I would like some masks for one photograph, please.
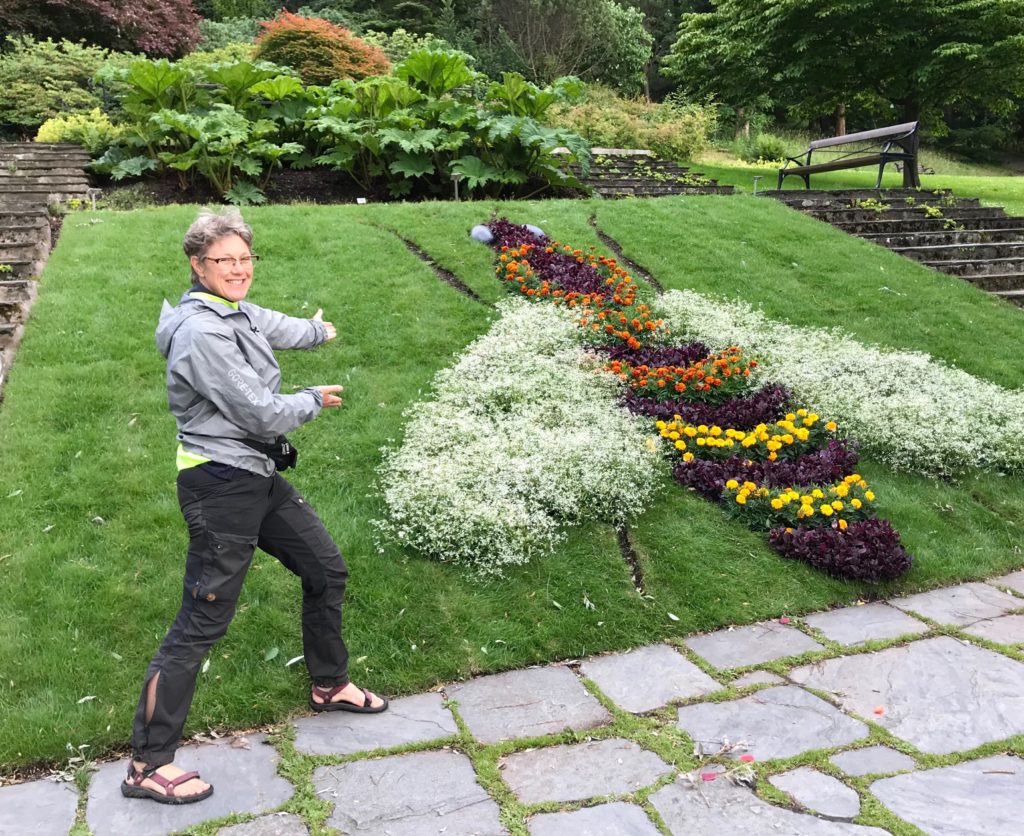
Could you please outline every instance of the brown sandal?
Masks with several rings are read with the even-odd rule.
[[[313,693],[324,701],[317,704],[311,695],[309,702],[310,707],[316,712],[333,711],[347,711],[359,713],[380,713],[387,709],[389,704],[387,698],[379,697],[384,702],[379,706],[372,706],[373,693],[366,689],[361,689],[364,699],[361,705],[342,700],[337,702],[331,702],[349,683],[329,688],[313,685]]]
[[[173,779],[168,779],[158,773],[159,766],[146,766],[140,770],[134,768],[134,761],[129,761],[127,780],[122,782],[121,788],[122,796],[130,798],[148,798],[160,803],[177,805],[198,802],[212,795],[213,791],[212,785],[202,792],[189,795],[175,795],[176,788],[188,781],[200,777],[198,772],[187,772]],[[164,789],[163,793],[141,786],[142,781],[147,779],[154,781]]]

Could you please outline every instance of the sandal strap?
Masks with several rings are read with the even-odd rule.
[[[345,684],[337,685],[330,689],[315,685],[313,686],[313,690],[316,695],[322,699],[325,704],[332,702],[334,697],[336,696],[347,687],[349,683],[343,683]]]
[[[128,776],[131,783],[137,786],[147,779],[155,782],[163,789],[166,796],[171,798],[176,797],[176,788],[190,780],[199,778],[199,772],[193,771],[184,773],[172,779],[167,778],[157,772],[161,765],[151,766],[147,764],[142,770],[136,769],[133,762],[129,762],[128,771]]]

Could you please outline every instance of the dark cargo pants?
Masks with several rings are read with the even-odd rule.
[[[348,653],[341,636],[342,605],[348,572],[340,552],[316,514],[290,483],[277,473],[267,478],[247,471],[214,465],[189,468],[179,472],[177,486],[179,503],[189,531],[190,540],[186,562],[182,604],[176,618],[149,667],[135,717],[132,744],[134,758],[154,766],[172,762],[193,697],[200,663],[215,642],[227,632],[256,546],[271,554],[301,579],[303,594],[302,627],[305,662],[314,684],[331,686],[348,683]]]

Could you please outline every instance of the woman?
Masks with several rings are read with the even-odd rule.
[[[317,711],[342,710],[375,713],[387,709],[387,701],[350,683],[347,672],[348,653],[341,636],[341,609],[348,571],[341,555],[314,510],[276,470],[295,461],[282,435],[316,418],[322,408],[341,407],[340,385],[316,386],[291,395],[280,395],[280,372],[273,349],[311,349],[336,336],[336,329],[318,313],[311,319],[297,319],[244,302],[253,278],[252,230],[235,210],[218,214],[204,210],[188,230],[183,245],[191,266],[193,286],[173,308],[165,301],[157,331],[157,343],[167,362],[168,401],[178,425],[177,493],[190,536],[181,609],[149,667],[136,714],[132,742],[133,758],[121,790],[124,795],[177,804],[199,801],[213,793],[213,787],[173,764],[203,656],[226,632],[256,546],[273,555],[301,579],[303,594],[302,627],[305,661],[312,680],[310,707]]]

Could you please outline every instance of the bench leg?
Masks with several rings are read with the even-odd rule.
[[[780,170],[778,177],[778,181],[777,190],[781,191],[782,189],[783,182],[785,175],[784,171]]]

